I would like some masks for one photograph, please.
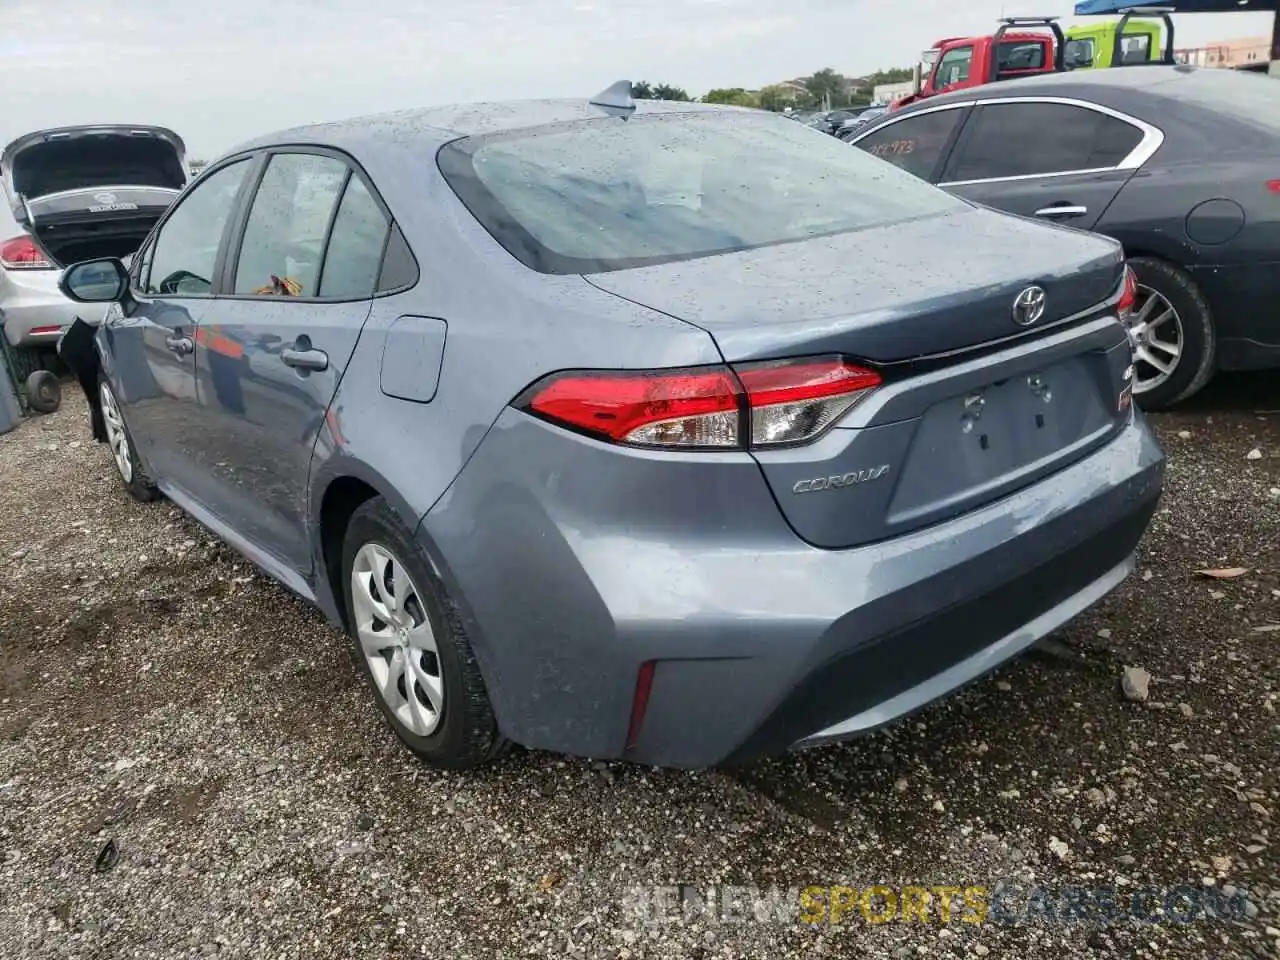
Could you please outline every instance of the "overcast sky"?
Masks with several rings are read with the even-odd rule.
[[[590,96],[618,78],[671,82],[699,95],[714,86],[757,87],[828,66],[849,75],[910,63],[939,37],[991,32],[999,15],[1070,13],[1072,3],[1055,0],[543,0],[214,0],[183,2],[142,0],[0,0],[0,144],[34,129],[71,123],[113,121],[169,125],[185,137],[192,155],[209,159],[249,136],[302,123],[399,108],[469,100],[537,96]],[[1179,46],[1270,33],[1270,14],[1179,15],[1176,28]]]

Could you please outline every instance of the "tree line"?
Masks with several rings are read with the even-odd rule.
[[[826,105],[832,108],[866,105],[871,102],[872,91],[875,85],[911,80],[913,73],[912,68],[895,68],[880,70],[860,78],[858,84],[831,68],[825,68],[794,83],[770,85],[754,91],[739,87],[712,89],[700,98],[692,97],[684,88],[666,83],[651,83],[643,80],[632,84],[632,96],[637,99],[691,101],[698,99],[706,103],[733,105],[780,111],[790,107],[794,109],[814,109]]]

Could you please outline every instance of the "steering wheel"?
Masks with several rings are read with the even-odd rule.
[[[184,269],[180,269],[166,276],[158,286],[158,292],[164,294],[177,294],[185,292],[179,289],[180,285],[189,280],[194,281],[202,285],[206,292],[211,286],[210,281]]]

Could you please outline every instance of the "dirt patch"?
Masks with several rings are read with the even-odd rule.
[[[1220,382],[1186,410],[1153,418],[1170,457],[1167,493],[1141,549],[1137,573],[1103,603],[1026,657],[914,718],[864,739],[728,772],[677,773],[516,751],[491,768],[462,775],[427,770],[407,756],[381,723],[343,636],[169,505],[138,506],[120,492],[105,448],[89,443],[82,400],[69,392],[64,409],[0,439],[0,948],[5,957],[170,956],[714,958],[797,957],[1273,957],[1280,918],[1280,778],[1280,633],[1257,629],[1280,620],[1280,412],[1264,377]],[[1001,879],[1046,885],[1188,886],[1237,893],[1253,912],[1233,920],[1099,926],[1081,923],[872,924],[728,923],[702,918],[643,928],[627,912],[635,884],[994,884]],[[1118,680],[1124,666],[1142,666],[1152,677],[1146,702],[1125,700]],[[119,845],[119,864],[99,875],[93,864],[108,837]],[[1245,566],[1245,576],[1213,582],[1196,570]]]

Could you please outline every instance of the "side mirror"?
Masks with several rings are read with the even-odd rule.
[[[58,283],[59,290],[70,300],[80,303],[98,303],[117,302],[123,300],[129,289],[128,272],[122,261],[116,258],[103,258],[76,263],[64,270]]]

